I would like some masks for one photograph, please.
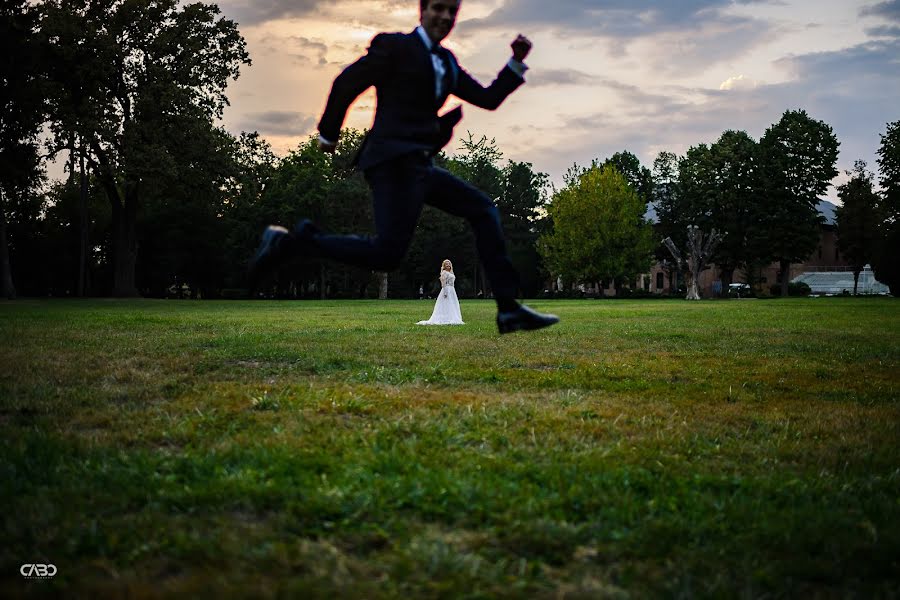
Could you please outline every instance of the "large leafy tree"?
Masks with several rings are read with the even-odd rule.
[[[708,234],[713,227],[713,211],[716,201],[717,190],[716,186],[717,172],[716,160],[711,146],[701,143],[696,146],[692,146],[678,162],[677,201],[670,209],[670,214],[663,213],[667,223],[666,229],[673,230],[672,240],[678,248],[687,248],[689,244],[688,234],[689,228],[697,227],[701,231]]]
[[[506,231],[510,233],[531,232],[534,226],[534,222],[540,218],[542,209],[547,199],[548,176],[544,173],[534,171],[532,163],[509,160],[501,172],[501,193],[497,200],[497,206],[504,218],[504,224]]]
[[[703,144],[690,148],[679,166],[679,188],[681,196],[676,217],[671,220],[684,227],[695,225],[703,231],[717,230],[722,236],[711,259],[718,265],[725,290],[732,281],[735,270],[752,262],[754,258],[752,250],[758,246],[751,242],[759,234],[760,206],[760,179],[757,143],[743,131],[725,131],[711,147]],[[685,234],[677,231],[681,237]]]
[[[226,186],[235,172],[234,157],[236,142],[232,135],[204,120],[198,119],[189,122],[183,130],[171,133],[180,146],[178,160],[171,165],[172,173],[160,177],[143,192],[142,202],[143,208],[137,224],[137,234],[141,242],[141,251],[137,258],[137,285],[142,294],[157,296],[173,284],[187,284],[194,294],[201,293],[204,298],[217,293],[226,274],[232,267],[226,260],[228,254],[222,246],[228,235],[226,220],[222,218],[226,207]]]
[[[218,7],[200,3],[181,5],[175,0],[136,3],[128,0],[45,0],[41,5],[43,35],[57,51],[47,63],[55,85],[51,118],[58,148],[72,147],[73,131],[110,203],[112,220],[113,294],[121,296],[135,295],[138,242],[138,216],[145,199],[160,189],[162,181],[172,180],[190,171],[190,160],[197,158],[182,156],[184,132],[196,131],[199,123],[207,124],[221,115],[226,102],[225,89],[228,81],[237,77],[241,64],[250,64],[244,41],[233,21],[218,17]]]
[[[891,293],[895,296],[900,295],[900,232],[900,120],[887,124],[886,131],[882,136],[878,152],[879,178],[882,210],[880,214],[877,241],[872,262],[873,268],[877,279],[889,286]]]
[[[225,236],[221,241],[221,251],[230,268],[226,273],[223,284],[230,294],[245,286],[246,268],[252,252],[258,243],[261,230],[266,222],[257,214],[263,209],[262,196],[270,186],[279,162],[270,144],[256,132],[244,132],[236,139],[233,151],[230,176],[223,183],[222,218],[224,222]]]
[[[856,161],[853,170],[846,172],[850,179],[838,187],[838,194],[841,204],[836,210],[838,245],[842,253],[851,263],[854,275],[854,295],[857,294],[859,274],[867,263],[872,260],[877,241],[876,236],[879,223],[879,214],[878,197],[873,188],[873,174],[868,171],[865,161]]]
[[[611,164],[603,167],[595,164],[587,169],[573,169],[567,174],[565,186],[554,195],[548,207],[548,213],[552,223],[552,230],[540,238],[540,250],[550,268],[566,280],[591,282],[612,281],[617,285],[647,270],[655,244],[652,229],[644,218],[645,204],[623,176]]]
[[[641,165],[640,160],[632,153],[626,150],[614,154],[603,162],[601,166],[613,166],[621,173],[632,188],[643,202],[648,203],[652,200],[654,182],[652,172],[648,168]]]
[[[830,126],[822,121],[813,119],[803,110],[785,111],[779,122],[769,127],[760,141],[765,205],[762,212],[766,217],[760,229],[765,232],[765,247],[769,249],[770,258],[779,263],[781,278],[781,295],[787,297],[790,263],[804,261],[815,248],[819,240],[822,218],[817,209],[818,200],[826,191],[837,174],[836,164],[839,143]]]
[[[90,233],[92,226],[96,226],[96,216],[90,213],[88,200],[90,183],[87,171],[87,164],[90,141],[103,119],[103,115],[97,112],[98,100],[106,93],[102,73],[108,56],[99,54],[96,32],[65,11],[76,9],[69,4],[54,5],[50,1],[36,4],[43,15],[39,35],[46,50],[41,66],[48,82],[49,125],[55,136],[52,155],[59,151],[68,151],[68,160],[64,164],[69,173],[67,190],[54,188],[53,193],[65,206],[50,227],[58,234],[50,245],[58,244],[60,236],[72,244],[64,248],[69,256],[77,246],[78,293],[83,296],[89,289],[90,255]],[[63,223],[57,220],[64,215],[68,217],[72,207],[78,209],[72,218]],[[74,228],[76,223],[78,234],[74,240],[66,229]],[[76,196],[76,185],[80,193]],[[55,286],[60,284],[56,277]]]
[[[880,136],[881,139],[877,159],[880,175],[879,180],[883,196],[883,203],[889,218],[900,221],[900,120],[886,124],[886,132]]]
[[[677,220],[686,226],[697,225],[703,230],[709,230],[711,221],[711,207],[715,201],[715,191],[716,167],[712,148],[703,142],[702,144],[690,147],[683,158],[678,163],[678,188],[680,195],[677,207]],[[687,239],[686,233],[682,232],[682,236]]]
[[[28,204],[27,196],[42,179],[43,173],[38,150],[38,134],[45,115],[44,89],[39,75],[39,66],[43,48],[35,35],[38,25],[38,14],[25,0],[14,0],[0,5],[0,90],[0,290],[5,298],[16,297],[9,251],[8,222],[21,213],[21,208]]]
[[[33,245],[31,253],[40,259],[42,265],[40,269],[32,269],[25,280],[31,292],[54,295],[84,295],[86,286],[90,285],[91,293],[103,294],[110,291],[98,284],[108,282],[109,278],[103,270],[108,264],[104,254],[108,250],[109,218],[109,204],[103,192],[92,178],[86,178],[84,196],[80,187],[64,180],[52,183],[43,195],[46,203],[36,227],[30,229],[38,234],[28,241]],[[82,243],[81,217],[85,214],[91,215],[86,238],[94,242],[86,257],[74,251]]]
[[[679,166],[680,160],[676,154],[668,151],[661,151],[654,160],[652,174],[654,183],[651,202],[656,216],[655,232],[658,240],[669,238],[673,240],[678,248],[685,246],[688,221],[682,205],[684,197],[681,191],[679,181]],[[677,263],[671,260],[670,251],[661,243],[657,243],[655,251],[656,260],[663,264],[673,285],[677,290],[677,278],[679,271]]]
[[[501,172],[502,192],[497,201],[508,244],[508,250],[513,264],[520,276],[520,286],[523,296],[529,297],[534,295],[542,289],[546,273],[543,267],[536,245],[541,232],[543,210],[547,200],[548,176],[544,173],[534,171],[532,164],[510,160]]]
[[[735,270],[753,263],[759,258],[754,251],[758,246],[750,242],[762,235],[761,226],[762,210],[758,144],[744,131],[726,131],[711,148],[713,164],[713,179],[705,183],[711,188],[706,196],[708,203],[709,228],[721,232],[722,238],[717,246],[712,258],[720,270],[723,289],[727,290],[732,281]]]
[[[614,154],[603,162],[601,166],[613,166],[626,180],[644,204],[646,213],[647,206],[653,199],[653,193],[654,181],[652,172],[641,164],[639,159],[631,152],[624,150]]]

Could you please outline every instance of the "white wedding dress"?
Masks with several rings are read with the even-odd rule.
[[[442,271],[440,277],[442,288],[438,296],[431,316],[428,320],[416,322],[419,325],[461,325],[465,324],[462,320],[458,298],[454,287],[455,279],[455,275],[449,271]]]

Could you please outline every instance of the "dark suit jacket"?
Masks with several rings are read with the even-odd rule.
[[[337,140],[349,106],[363,91],[375,85],[377,97],[377,106],[373,125],[357,158],[358,167],[363,170],[400,155],[423,150],[436,154],[452,137],[452,129],[461,116],[461,111],[452,111],[440,118],[437,113],[450,93],[469,103],[491,110],[496,109],[509,94],[524,81],[506,65],[489,87],[484,87],[459,66],[454,56],[448,51],[451,84],[443,97],[435,99],[435,75],[430,53],[415,30],[410,33],[382,33],[373,38],[367,53],[348,67],[335,79],[318,129],[323,138]]]

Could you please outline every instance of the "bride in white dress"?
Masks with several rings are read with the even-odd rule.
[[[437,298],[431,317],[425,321],[419,321],[417,325],[463,325],[458,298],[455,289],[455,276],[450,260],[444,260],[441,268],[440,279],[442,288]]]

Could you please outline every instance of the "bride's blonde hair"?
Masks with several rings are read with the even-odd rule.
[[[442,263],[441,271],[446,270],[453,272],[452,262],[448,259],[445,259]],[[446,269],[445,268],[445,267],[450,267]]]

